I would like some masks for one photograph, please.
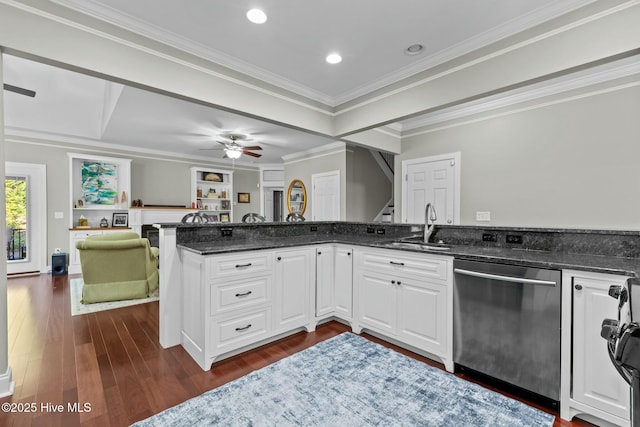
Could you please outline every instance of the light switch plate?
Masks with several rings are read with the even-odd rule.
[[[476,214],[476,221],[491,221],[491,212],[487,211],[477,211]]]
[[[63,219],[64,217],[64,216],[63,212],[59,211],[55,211],[57,212],[54,212],[54,219]]]

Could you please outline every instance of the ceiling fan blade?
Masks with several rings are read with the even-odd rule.
[[[203,151],[220,150],[224,150],[224,148],[220,147],[216,147],[212,148],[200,148],[199,150]]]
[[[8,84],[4,83],[3,86],[4,90],[10,91],[19,94],[31,97],[35,97],[36,93],[35,91],[26,89]]]
[[[243,146],[245,147],[241,147],[245,150],[261,150],[263,149],[259,146]]]
[[[249,151],[243,150],[242,152],[243,154],[258,158],[262,156],[261,154],[254,153]]]

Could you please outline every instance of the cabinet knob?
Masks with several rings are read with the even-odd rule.
[[[318,251],[317,254],[320,255],[323,253],[320,251]]]
[[[577,284],[574,286],[576,290],[582,290],[583,286],[579,284]]]
[[[350,256],[351,256],[351,252],[347,252],[347,255]]]
[[[400,281],[398,281],[397,284],[400,285],[403,283]]]
[[[280,257],[277,257],[277,261],[281,261],[282,257],[278,256]]]
[[[391,283],[394,284],[397,282],[394,280],[392,280]]]

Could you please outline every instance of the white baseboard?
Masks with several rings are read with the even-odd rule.
[[[8,367],[6,372],[0,376],[0,398],[9,396],[13,394],[14,392],[15,383],[12,379],[12,372],[10,367]]]

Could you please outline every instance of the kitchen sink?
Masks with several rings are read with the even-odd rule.
[[[450,250],[450,247],[444,246],[440,244],[433,244],[421,242],[405,241],[399,241],[397,242],[393,242],[386,245],[392,248],[409,249],[433,250],[438,251],[445,251]]]

